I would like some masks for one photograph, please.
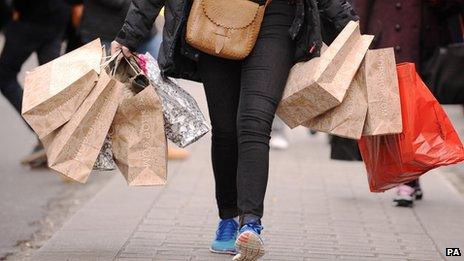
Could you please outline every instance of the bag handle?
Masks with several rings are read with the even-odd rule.
[[[139,74],[144,72],[143,71],[138,64],[136,58],[139,58],[135,55],[130,57],[126,57],[126,56],[122,54],[122,50],[118,50],[117,52],[110,56],[103,57],[106,58],[110,58],[99,66],[102,68],[105,68],[109,66],[113,67],[110,70],[110,76],[114,76],[118,67],[121,63],[122,59],[124,59],[135,74]],[[111,62],[115,64],[111,66]]]

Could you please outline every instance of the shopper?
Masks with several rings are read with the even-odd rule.
[[[291,67],[298,61],[308,60],[320,53],[321,35],[319,15],[328,16],[339,31],[351,20],[357,18],[348,2],[339,0],[300,0],[296,1],[280,0],[272,0],[266,10],[258,39],[251,54],[244,60],[228,60],[199,52],[186,44],[184,32],[188,10],[183,1],[171,0],[134,0],[130,9],[124,25],[112,47],[113,52],[122,49],[124,54],[130,55],[149,32],[154,20],[162,7],[166,6],[166,23],[164,27],[163,41],[159,56],[159,64],[165,76],[179,77],[203,82],[212,124],[212,162],[216,185],[216,196],[220,220],[215,239],[211,247],[212,252],[225,253],[237,253],[233,260],[255,260],[264,254],[263,242],[260,236],[262,229],[263,204],[268,178],[269,156],[269,142],[272,122]]]
[[[352,0],[355,10],[359,13],[361,20],[361,29],[363,33],[374,34],[375,36],[374,42],[372,47],[377,48],[394,47],[397,63],[406,62],[414,62],[416,65],[420,74],[422,74],[429,60],[438,47],[449,45],[452,41],[452,35],[448,26],[447,19],[456,14],[463,8],[464,0],[397,0],[393,1],[373,0]],[[418,179],[397,187],[397,194],[393,201],[395,205],[399,206],[412,207],[414,199],[422,199],[423,194]]]
[[[56,58],[60,55],[62,36],[69,17],[69,6],[66,0],[15,0],[12,2],[13,14],[12,20],[5,27],[5,43],[0,58],[0,86],[2,95],[6,98],[19,114],[21,113],[22,99],[23,91],[17,80],[17,76],[23,64],[30,55],[36,51],[39,64],[44,64]],[[22,161],[29,163],[33,166],[45,163],[44,159],[45,155],[42,145],[38,142],[31,155]]]
[[[125,19],[131,0],[83,0],[84,9],[79,31],[83,41],[85,43],[91,42],[97,38],[101,39],[102,44],[109,48],[111,41],[115,38]]]

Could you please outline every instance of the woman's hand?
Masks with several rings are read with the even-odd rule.
[[[82,19],[83,9],[84,8],[83,4],[76,4],[71,7],[71,23],[74,28],[78,28],[80,25]]]
[[[15,21],[19,21],[20,17],[20,13],[18,11],[14,10],[13,9],[12,16],[12,20]]]
[[[117,52],[122,50],[123,55],[126,57],[132,57],[130,56],[134,55],[127,47],[115,41],[114,40],[111,44],[111,53],[112,55],[116,53]]]

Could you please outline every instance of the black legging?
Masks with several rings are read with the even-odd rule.
[[[21,112],[23,90],[17,80],[17,76],[20,71],[23,64],[32,53],[36,51],[40,66],[56,58],[60,55],[62,33],[64,26],[58,27],[54,25],[42,25],[18,21],[12,21],[5,27],[5,44],[0,56],[0,90],[3,95],[20,114]]]
[[[223,59],[204,54],[200,58],[199,67],[204,85],[212,127],[212,162],[216,186],[216,196],[220,218],[225,219],[240,215],[245,222],[249,219],[260,219],[263,214],[263,203],[268,179],[269,157],[269,142],[272,124],[277,106],[281,99],[289,71],[293,64],[293,58],[295,51],[295,43],[290,39],[288,31],[293,21],[295,11],[293,5],[289,4],[288,0],[274,0],[267,8],[257,42],[250,56],[242,61],[235,61]]]

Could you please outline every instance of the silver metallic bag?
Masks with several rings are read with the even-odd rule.
[[[102,171],[107,171],[114,170],[116,169],[116,165],[113,156],[111,141],[108,136],[105,139],[105,140],[98,156],[94,164],[93,169],[93,170]]]
[[[179,86],[175,80],[171,78],[165,79],[161,76],[159,67],[157,62],[148,52],[140,58],[141,65],[155,89],[162,102],[164,118],[165,118],[165,131],[168,138],[170,140],[178,146],[183,148],[191,144],[199,139],[207,133],[210,129],[208,124],[197,103],[193,97]]]

